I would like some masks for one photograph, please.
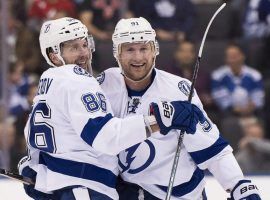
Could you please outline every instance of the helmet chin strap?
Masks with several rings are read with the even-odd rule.
[[[58,59],[64,64],[61,66],[66,65],[65,61],[64,60],[60,54],[58,52],[57,55]]]
[[[89,64],[86,70],[90,75],[93,75],[92,64],[92,59],[89,59],[88,63],[89,61]]]
[[[92,64],[92,59],[89,59],[88,63],[89,61],[89,63],[86,69],[85,70],[91,75],[93,75]],[[63,63],[62,67],[64,65],[66,65],[66,64],[63,58],[62,59],[62,55],[61,57],[58,53],[57,55],[58,59]],[[57,67],[55,65],[52,66]]]

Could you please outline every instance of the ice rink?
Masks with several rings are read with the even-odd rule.
[[[0,181],[0,199],[3,200],[31,200],[25,194],[21,183],[13,180],[1,178]],[[228,196],[222,189],[221,187],[213,177],[208,176],[207,179],[206,191],[209,200],[225,200]],[[251,176],[246,178],[250,179],[254,180],[253,181],[258,187],[261,193],[261,196],[263,200],[269,200],[270,198],[270,193],[269,189],[270,181],[270,175],[266,176]]]

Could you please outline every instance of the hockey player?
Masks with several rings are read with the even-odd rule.
[[[39,82],[38,92],[34,99],[33,108],[25,128],[25,136],[29,153],[29,157],[21,162],[19,167],[21,174],[35,179],[35,186],[26,186],[26,191],[33,199],[82,200],[101,200],[118,199],[118,195],[115,189],[116,179],[118,172],[118,160],[116,155],[122,150],[143,141],[152,134],[145,129],[158,131],[159,127],[156,123],[154,118],[141,114],[127,117],[123,119],[114,117],[109,104],[103,91],[96,80],[88,71],[91,71],[91,62],[94,43],[85,26],[78,20],[71,18],[63,18],[55,20],[48,21],[43,24],[40,34],[40,45],[42,54],[49,65],[54,66],[43,73]],[[175,108],[175,116],[171,121],[170,129],[174,128],[186,130],[185,121],[176,117],[186,109],[186,117],[195,131],[198,120],[192,111],[196,106],[179,101]],[[163,126],[163,122],[158,121],[159,126]]]
[[[70,18],[63,18],[55,20],[48,21],[43,24],[40,34],[40,43],[41,51],[48,64],[54,67],[49,69],[43,73],[40,79],[37,94],[34,100],[33,109],[30,115],[25,128],[25,136],[30,157],[22,160],[19,167],[21,174],[35,179],[35,186],[24,186],[28,195],[35,199],[57,199],[61,200],[86,199],[96,200],[119,199],[115,188],[116,178],[118,174],[117,164],[118,160],[116,155],[122,150],[143,141],[154,132],[158,131],[165,121],[156,123],[155,118],[142,115],[130,116],[124,119],[113,117],[111,107],[98,83],[91,75],[91,61],[94,48],[93,38],[89,35],[86,27],[78,20]],[[191,126],[194,132],[201,114],[192,112],[198,107],[194,105],[179,101],[174,105],[175,115],[170,121],[169,129],[186,129]],[[182,111],[187,111],[185,115],[188,119],[187,121],[177,118]],[[185,125],[188,120],[189,126]]]
[[[154,106],[154,111],[158,122],[163,117],[158,116],[158,112],[157,108],[170,107],[175,103],[166,103],[176,99],[184,101],[188,98],[191,83],[185,79],[154,68],[156,57],[159,53],[159,47],[155,37],[155,32],[147,20],[141,17],[139,18],[121,19],[116,26],[112,37],[113,43],[113,53],[118,63],[119,68],[111,68],[100,74],[97,78],[110,101],[115,115],[119,117],[133,116],[135,114],[148,114],[148,105],[152,102],[158,102]],[[260,200],[259,193],[256,186],[249,180],[245,180],[242,172],[235,158],[232,153],[232,149],[228,143],[222,138],[216,125],[212,123],[203,109],[203,106],[195,90],[192,101],[203,113],[204,117],[200,119],[196,132],[187,130],[183,142],[173,189],[171,199],[174,200],[193,200],[206,199],[204,174],[203,170],[208,169],[220,183],[224,189],[230,193],[233,200]],[[118,192],[121,200],[138,200],[145,199],[150,200],[165,199],[174,157],[179,135],[179,131],[171,130],[170,133],[164,136],[157,134],[141,143],[135,145],[119,153],[119,165],[121,176],[124,181],[120,183]],[[167,128],[163,126],[159,128],[161,133],[168,132]],[[161,99],[164,103],[158,103]],[[166,117],[170,117],[169,111]]]

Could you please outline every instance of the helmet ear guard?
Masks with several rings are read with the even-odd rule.
[[[154,43],[156,56],[159,55],[160,51],[159,50],[159,44],[157,40],[156,39]]]
[[[91,52],[94,52],[95,48],[95,46],[94,41],[92,36],[88,34],[88,30],[86,26],[79,21],[79,20],[67,17],[66,17],[58,19],[47,21],[42,25],[39,38],[40,44],[41,52],[43,56],[46,60],[49,65],[56,67],[51,61],[49,57],[49,52],[51,52],[55,53],[60,60],[65,64],[64,60],[61,56],[61,46],[60,48],[61,43],[71,40],[74,40],[80,38],[86,38]],[[49,48],[52,48],[52,51],[48,51]]]

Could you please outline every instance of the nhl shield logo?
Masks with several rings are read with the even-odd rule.
[[[191,86],[189,85],[187,81],[183,80],[179,82],[178,85],[179,88],[181,92],[182,92],[187,96],[189,96],[191,90]],[[193,92],[192,97],[194,94]]]

